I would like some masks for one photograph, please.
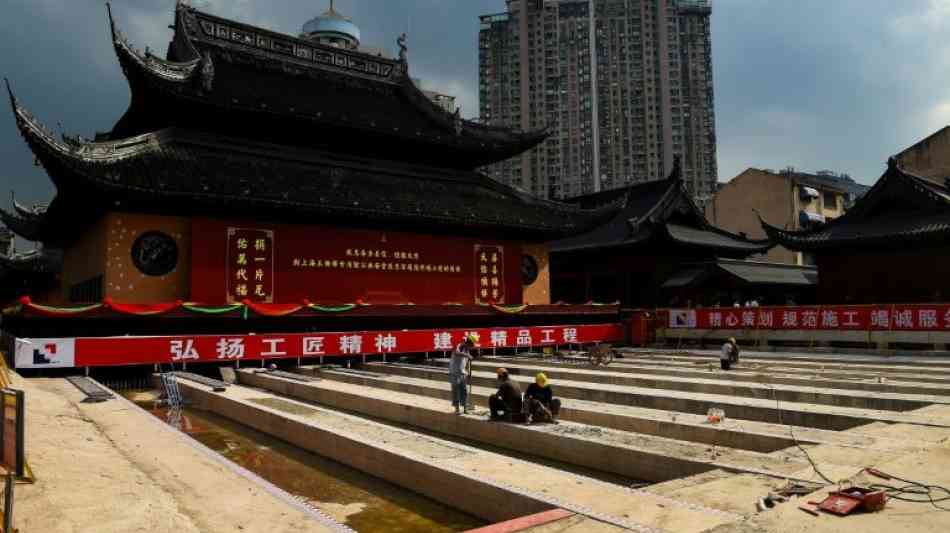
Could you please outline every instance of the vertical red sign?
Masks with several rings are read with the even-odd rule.
[[[491,246],[475,245],[475,302],[481,304],[486,304],[490,303],[503,304],[505,300],[504,265],[504,249],[500,246]]]
[[[240,302],[246,300],[254,302],[273,303],[274,285],[274,231],[268,230],[237,228],[229,227],[227,231],[227,297],[229,302]]]

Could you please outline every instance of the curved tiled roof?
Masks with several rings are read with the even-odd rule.
[[[551,252],[567,252],[631,246],[662,240],[686,247],[707,249],[715,254],[732,257],[744,257],[768,250],[773,245],[769,240],[753,241],[712,226],[690,197],[680,178],[678,165],[667,179],[634,185],[624,189],[601,192],[571,200],[571,202],[588,207],[602,205],[616,198],[622,199],[622,206],[618,214],[609,222],[586,233],[573,236],[551,243]]]
[[[892,157],[888,162],[888,169],[877,182],[852,208],[839,218],[811,229],[802,231],[790,231],[773,226],[761,219],[761,223],[767,235],[781,245],[794,250],[809,251],[847,246],[862,246],[867,247],[884,246],[892,248],[902,243],[919,242],[930,242],[941,245],[950,242],[950,189],[910,173],[900,168]]]
[[[83,209],[122,207],[171,213],[253,212],[256,216],[308,222],[318,218],[345,219],[356,223],[425,224],[432,231],[467,228],[529,240],[546,240],[587,230],[614,215],[615,208],[588,209],[529,196],[476,172],[415,166],[348,157],[337,154],[272,145],[178,129],[168,129],[123,140],[102,142],[59,141],[23,108],[10,93],[15,117],[22,135],[56,184],[59,194],[54,204],[83,203]]]

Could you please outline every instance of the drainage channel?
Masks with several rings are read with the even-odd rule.
[[[285,442],[212,413],[186,407],[177,412],[158,405],[155,399],[157,394],[151,391],[125,391],[121,393],[140,407],[242,467],[361,533],[382,532],[412,533],[460,531],[486,525],[484,521],[351,468],[300,449]]]

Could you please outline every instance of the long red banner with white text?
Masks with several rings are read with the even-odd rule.
[[[625,338],[621,324],[600,324],[511,328],[482,328],[478,329],[378,331],[288,334],[232,335],[199,335],[187,336],[32,339],[16,339],[15,368],[58,368],[260,360],[305,357],[340,357],[451,351],[468,333],[478,333],[481,349],[502,348],[521,348],[617,341]]]
[[[669,310],[669,327],[682,329],[752,329],[775,330],[849,330],[872,331],[950,331],[950,304],[932,305],[920,304],[916,305],[778,307],[712,308],[680,310],[674,309]]]

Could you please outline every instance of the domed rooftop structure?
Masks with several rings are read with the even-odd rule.
[[[361,33],[358,26],[335,10],[334,0],[330,0],[330,6],[328,10],[304,24],[301,37],[312,41],[350,49],[357,49],[360,43]]]

